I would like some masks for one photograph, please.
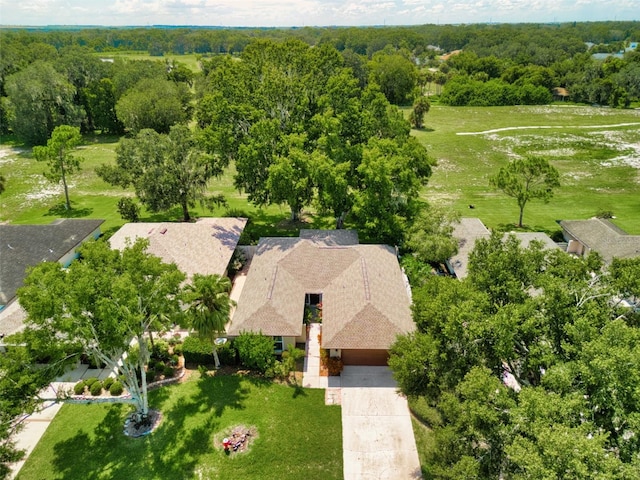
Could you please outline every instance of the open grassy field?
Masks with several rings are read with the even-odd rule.
[[[153,56],[145,52],[135,51],[115,51],[113,52],[104,52],[96,53],[95,55],[102,59],[114,59],[119,58],[133,60],[147,60],[164,62],[165,60],[178,62],[184,64],[194,72],[200,71],[200,67],[198,59],[201,56],[197,54],[188,54],[182,55],[172,54],[168,54],[161,56]]]
[[[477,216],[490,227],[508,229],[517,222],[518,210],[516,201],[489,187],[489,177],[513,158],[529,153],[545,157],[560,171],[562,184],[549,204],[532,202],[525,207],[524,221],[531,230],[557,231],[556,219],[587,219],[601,211],[611,211],[616,217],[613,221],[629,233],[640,234],[640,110],[623,110],[561,105],[533,107],[449,107],[434,105],[425,120],[425,129],[413,132],[427,147],[430,153],[439,162],[423,194],[426,199],[450,205],[465,216]]]
[[[510,230],[518,219],[518,209],[515,201],[490,188],[488,178],[515,156],[532,153],[548,158],[561,172],[561,186],[549,204],[532,201],[525,209],[524,222],[530,230],[559,231],[556,220],[588,218],[603,210],[615,214],[614,222],[629,233],[640,234],[640,110],[620,110],[579,106],[505,107],[449,107],[434,105],[426,118],[426,128],[414,133],[438,162],[428,186],[423,191],[424,199],[449,205],[467,216],[477,216],[490,227]],[[105,219],[103,231],[112,231],[124,223],[115,209],[118,198],[134,193],[107,185],[94,174],[95,166],[114,161],[118,137],[87,136],[80,153],[85,159],[82,172],[70,178],[70,194],[74,210],[64,212],[62,188],[49,183],[41,176],[44,166],[34,161],[29,150],[20,149],[5,141],[0,147],[0,170],[6,179],[6,190],[0,197],[0,220],[12,223],[47,223],[60,216]],[[233,188],[233,167],[211,182],[211,191],[226,194],[231,213],[251,216],[252,223],[245,241],[254,241],[262,235],[293,235],[300,226],[286,222],[289,212],[286,207],[274,206],[258,210]],[[142,221],[180,220],[180,210],[176,209],[162,214],[142,213]],[[331,219],[309,216],[307,224],[319,228],[331,227]],[[221,207],[210,213],[198,207],[193,210],[194,216],[226,215],[230,210]]]
[[[236,375],[204,376],[195,371],[188,381],[150,392],[150,405],[162,412],[163,418],[156,431],[145,437],[134,439],[122,435],[123,423],[130,407],[123,405],[65,405],[57,415],[19,473],[18,480],[72,479],[160,479],[164,480],[202,478],[209,479],[276,480],[341,479],[343,474],[341,417],[340,406],[324,406],[324,390],[300,389]],[[237,425],[255,426],[258,434],[247,452],[226,455],[221,447],[222,434]]]

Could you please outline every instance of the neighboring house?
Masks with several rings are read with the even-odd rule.
[[[373,365],[386,365],[389,349],[399,334],[405,334],[415,329],[411,313],[408,289],[393,248],[382,245],[359,245],[356,232],[343,230],[302,230],[299,238],[262,238],[258,245],[234,314],[227,330],[229,336],[236,336],[245,331],[251,331],[274,337],[276,352],[286,349],[288,344],[306,341],[305,316],[321,316],[322,326],[321,348],[330,350],[330,356],[341,357],[344,364]]]
[[[556,87],[552,89],[552,92],[554,101],[566,101],[570,96],[570,95],[567,89],[562,87]]]
[[[0,225],[0,333],[9,334],[21,329],[26,314],[15,299],[17,289],[22,286],[27,273],[27,269],[44,261],[60,262],[66,268],[78,255],[75,249],[86,240],[98,238],[101,234],[100,229],[103,220],[72,219],[61,219],[45,225]]]
[[[247,222],[247,218],[224,217],[226,218],[202,218],[193,223],[182,222],[178,223],[165,222],[161,223],[129,223],[122,226],[109,240],[112,248],[122,250],[129,242],[133,243],[137,238],[146,238],[149,242],[148,252],[159,257],[166,263],[175,263],[180,270],[190,278],[196,273],[207,275],[213,274],[226,275],[229,263],[245,226]]]
[[[489,238],[491,233],[479,218],[460,218],[459,222],[454,227],[452,236],[458,240],[458,253],[452,257],[446,262],[450,272],[461,280],[467,276],[467,272],[469,255],[474,249],[476,240],[480,238]]]
[[[585,220],[563,220],[559,222],[565,239],[568,243],[567,252],[585,256],[594,251],[601,255],[605,263],[609,264],[613,258],[632,258],[640,256],[640,235],[630,235],[606,219],[596,218]]]
[[[479,218],[461,218],[458,224],[454,225],[453,237],[458,239],[459,250],[457,254],[447,261],[447,266],[451,274],[454,274],[457,278],[462,279],[466,277],[468,273],[468,266],[469,256],[475,247],[476,241],[481,238],[489,238],[492,234]],[[549,236],[541,232],[507,232],[504,236],[514,235],[519,241],[523,248],[528,248],[532,241],[536,241],[541,242],[546,249],[551,249],[560,248]]]

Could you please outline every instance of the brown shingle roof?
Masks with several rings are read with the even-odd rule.
[[[380,245],[358,245],[336,246],[300,238],[262,238],[259,244],[235,312],[228,330],[229,335],[237,335],[243,331],[260,331],[267,335],[298,336],[302,334],[305,293],[322,293],[323,334],[322,343],[323,348],[388,349],[398,335],[415,329],[410,312],[410,302],[393,248]]]
[[[147,238],[149,242],[148,252],[159,257],[167,263],[175,263],[182,272],[191,278],[195,273],[224,275],[247,221],[245,218],[224,217],[226,218],[202,218],[194,223],[131,223],[123,225],[109,240],[112,248],[124,249],[128,238],[132,241],[138,238]]]
[[[560,226],[575,239],[592,250],[598,252],[603,258],[606,263],[610,263],[613,258],[631,258],[640,256],[640,235],[629,235],[621,229],[606,219],[596,218],[592,218],[587,220],[564,220],[559,222]]]

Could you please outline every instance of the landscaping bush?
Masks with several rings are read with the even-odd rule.
[[[242,332],[234,341],[234,346],[238,353],[240,363],[246,367],[263,373],[275,362],[273,339],[260,333],[248,332]]]
[[[98,382],[98,378],[96,377],[91,377],[89,378],[84,380],[86,386],[90,388],[94,383]]]
[[[174,369],[170,366],[165,366],[162,372],[165,378],[172,378],[174,375]]]
[[[115,381],[110,387],[109,391],[112,396],[118,396],[122,394],[124,390],[123,384],[118,381]]]
[[[233,345],[233,342],[228,341],[227,343],[218,347],[217,351],[219,359],[222,365],[237,365],[237,352]]]
[[[80,381],[74,385],[74,394],[78,395],[82,395],[84,392],[86,384],[84,381]]]
[[[116,380],[112,377],[107,377],[103,382],[103,387],[105,390],[109,390],[111,386],[115,381]]]
[[[173,347],[173,351],[175,355],[181,355],[183,354],[184,344],[182,343],[178,343]]]
[[[103,386],[101,381],[97,381],[92,384],[90,388],[90,392],[92,396],[97,396],[101,395]]]
[[[170,359],[170,364],[173,366],[177,366],[179,363],[179,357],[177,354],[173,354]]]
[[[214,364],[214,358],[212,352],[212,345],[207,341],[196,336],[188,336],[182,344],[182,350],[186,363],[199,365]]]
[[[442,425],[442,419],[436,408],[432,407],[424,396],[410,396],[408,399],[409,408],[416,418],[422,423],[432,428]]]
[[[169,345],[168,341],[162,340],[156,340],[152,349],[151,354],[151,358],[158,360],[165,361],[170,358]]]
[[[147,384],[148,384],[154,381],[156,376],[156,372],[153,370],[149,370],[145,372],[146,380]]]

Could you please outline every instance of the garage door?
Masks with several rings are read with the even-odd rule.
[[[388,350],[365,350],[343,349],[341,352],[341,357],[344,365],[358,365],[381,366],[386,366],[388,359]]]

